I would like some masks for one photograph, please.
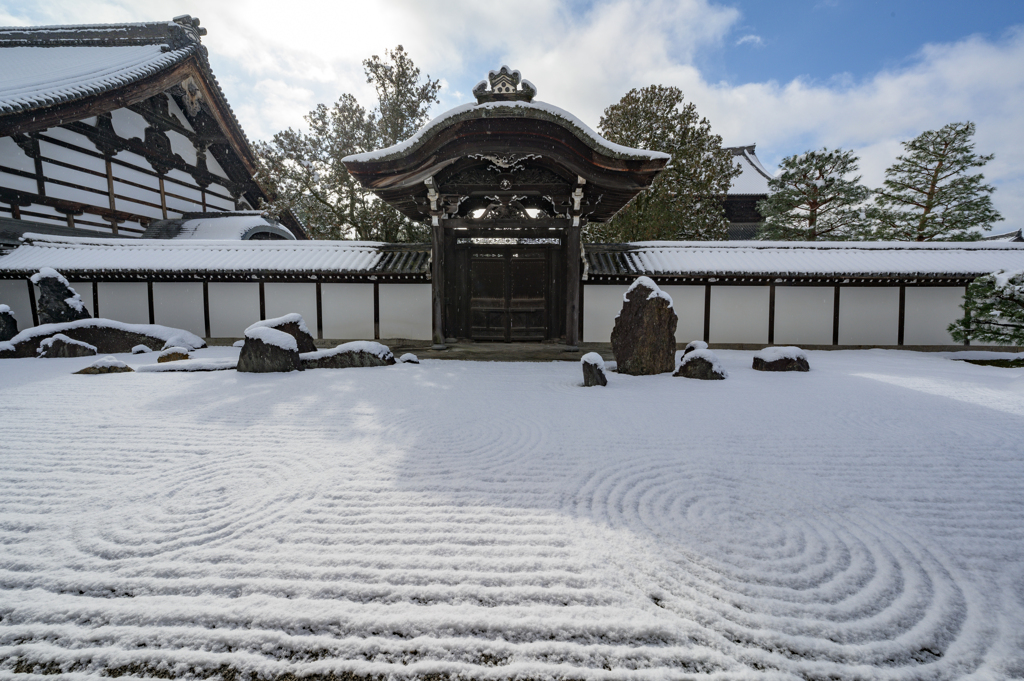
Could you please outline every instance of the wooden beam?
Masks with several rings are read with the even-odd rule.
[[[158,175],[159,183],[160,205],[162,212],[162,216],[164,220],[168,219],[166,196],[164,180],[164,175]]]
[[[566,350],[578,350],[579,344],[579,322],[581,267],[581,228],[578,223],[569,225],[566,236],[566,255],[567,261],[566,278]]]
[[[710,334],[711,308],[711,285],[706,283],[705,287],[704,318],[703,339],[705,343],[709,342]]]
[[[317,319],[316,323],[317,327],[317,339],[323,339],[323,318],[322,295],[322,284],[319,278],[318,278],[315,285],[316,307],[316,313]]]
[[[148,308],[149,324],[155,324],[155,322],[154,288],[152,279],[147,281]]]
[[[39,326],[39,320],[37,306],[35,296],[34,286],[29,278],[26,281],[28,289],[33,326]]]
[[[840,300],[841,296],[840,291],[840,286],[836,285],[834,289],[833,328],[833,332],[832,345],[839,345],[839,333],[840,311]]]
[[[374,340],[380,340],[380,315],[379,292],[379,282],[375,279],[373,282],[373,311],[374,333]]]
[[[905,329],[906,287],[902,284],[899,288],[899,301],[898,324],[898,336],[897,345],[900,346],[904,345]]]
[[[443,307],[444,293],[443,248],[443,228],[439,219],[438,224],[432,225],[432,261],[431,266],[432,282],[432,348],[437,350],[446,349],[443,322],[444,311]]]
[[[260,321],[266,320],[266,311],[265,288],[264,280],[260,280],[258,285],[259,297],[259,307]]]
[[[212,338],[211,332],[210,312],[208,280],[204,280],[202,283],[203,295],[204,319],[206,338]]]
[[[92,311],[93,317],[99,317],[98,286],[98,281],[94,278],[92,282],[93,310]]]
[[[772,346],[775,342],[775,323],[776,301],[776,285],[770,285],[769,306],[768,335],[768,344]]]
[[[115,236],[118,235],[118,225],[115,217],[116,213],[116,205],[111,161],[109,156],[105,156],[105,165],[109,206],[112,215],[108,219],[110,223],[112,232]]]

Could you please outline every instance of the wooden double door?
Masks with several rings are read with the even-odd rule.
[[[449,335],[480,341],[541,341],[558,338],[564,334],[565,300],[565,260],[560,244],[535,244],[483,245],[471,243],[457,246],[455,255],[454,298],[449,300]]]

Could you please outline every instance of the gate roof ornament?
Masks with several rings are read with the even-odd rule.
[[[520,101],[531,102],[537,93],[537,88],[529,81],[521,78],[521,73],[517,70],[511,70],[507,65],[503,65],[498,71],[489,71],[488,78],[479,82],[473,89],[478,104],[489,102],[510,101]]]

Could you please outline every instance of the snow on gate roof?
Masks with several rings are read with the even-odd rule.
[[[788,242],[728,241],[724,242],[647,242],[630,244],[585,246],[588,276],[757,276],[851,276],[878,277],[895,275],[946,276],[956,275],[975,276],[999,270],[1024,270],[1024,244],[991,242],[951,243],[865,242]]]

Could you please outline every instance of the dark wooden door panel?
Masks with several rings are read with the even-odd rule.
[[[509,340],[507,291],[508,259],[504,252],[489,252],[471,253],[470,260],[470,330],[472,338],[480,340]]]

